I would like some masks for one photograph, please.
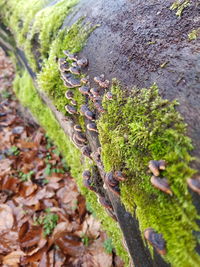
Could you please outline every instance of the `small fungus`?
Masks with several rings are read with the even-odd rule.
[[[173,194],[168,182],[166,178],[161,178],[156,176],[152,176],[151,178],[151,182],[153,186],[166,193],[172,196],[172,194]]]
[[[120,171],[115,171],[114,176],[114,178],[118,181],[125,181],[126,179],[125,175]]]
[[[188,178],[187,181],[188,186],[194,191],[198,193],[199,195],[200,193],[200,177],[196,177],[198,178]]]
[[[91,155],[90,157],[91,152],[90,148],[88,146],[84,146],[81,150],[82,154],[87,157],[91,159]]]
[[[83,86],[79,87],[79,89],[80,93],[84,95],[88,95],[90,90],[91,89],[87,86]]]
[[[102,196],[98,196],[98,201],[101,205],[107,209],[109,209],[113,210],[112,204],[107,200],[106,199],[106,198]]]
[[[77,61],[77,65],[81,67],[86,67],[88,64],[88,59],[86,58],[82,58],[78,60]]]
[[[164,255],[166,254],[165,241],[162,236],[162,234],[159,234],[154,231],[155,230],[151,228],[147,228],[144,232],[144,236],[147,241],[154,247],[159,254]]]
[[[82,130],[81,126],[76,124],[74,126],[74,130],[78,132],[81,132]]]
[[[99,133],[98,132],[98,130],[95,123],[91,123],[87,124],[87,129],[91,131]]]
[[[68,105],[66,105],[65,108],[68,113],[73,114],[77,114],[77,111],[75,107]]]
[[[71,99],[73,99],[74,95],[73,91],[69,90],[68,89],[65,93],[65,97],[70,100]]]

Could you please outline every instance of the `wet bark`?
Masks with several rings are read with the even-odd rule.
[[[81,0],[74,10],[64,21],[63,27],[70,26],[81,16],[85,15],[87,20],[95,24],[101,24],[91,35],[85,47],[80,54],[86,56],[89,60],[89,65],[88,74],[92,77],[104,73],[109,80],[115,77],[121,81],[125,90],[130,90],[134,86],[139,88],[148,87],[154,82],[158,84],[161,96],[170,100],[174,99],[178,99],[180,105],[178,109],[183,116],[188,125],[188,136],[192,139],[194,146],[193,156],[200,157],[200,90],[200,43],[196,41],[188,42],[188,33],[200,26],[200,6],[198,1],[191,4],[183,13],[180,19],[169,8],[173,2],[172,0],[145,1],[137,0],[133,1],[123,0],[112,0],[108,1],[100,0]],[[155,251],[155,257],[152,259],[148,250],[143,243],[139,229],[138,222],[136,218],[127,213],[119,198],[115,196],[107,190],[105,193],[112,203],[116,216],[120,226],[134,266],[156,266],[163,267],[167,265],[159,255]],[[35,74],[29,67],[24,53],[16,46],[11,34],[7,31],[3,25],[0,25],[0,44],[6,51],[11,50],[15,53],[20,65],[28,70],[35,81]],[[64,117],[55,107],[49,98],[44,93],[40,92],[39,93],[44,102],[52,111],[66,135],[71,137],[73,132],[73,124]],[[99,146],[98,136],[87,132],[86,135],[92,150],[95,151]],[[200,211],[199,196],[192,192],[196,208]],[[104,181],[104,171],[99,167],[98,173]],[[200,165],[195,163],[194,167],[200,171]],[[50,4],[55,4],[55,1],[50,1]],[[94,85],[91,79],[91,86]]]

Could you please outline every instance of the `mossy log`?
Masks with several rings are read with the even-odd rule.
[[[82,186],[82,172],[86,167],[92,170],[93,182],[98,193],[111,202],[125,241],[130,258],[134,266],[176,266],[194,267],[200,265],[199,246],[199,194],[187,188],[186,178],[197,177],[200,170],[200,62],[200,26],[199,22],[200,4],[196,1],[188,1],[160,0],[155,2],[151,0],[143,1],[112,0],[108,1],[96,0],[34,0],[30,1],[20,0],[0,0],[0,45],[16,60],[17,73],[14,85],[16,94],[23,104],[30,109],[62,151],[81,190],[85,195],[91,206],[91,210],[95,212],[112,238],[118,254],[122,257],[127,265],[129,260],[123,247],[121,232],[115,223],[96,202],[96,195]],[[76,90],[74,94],[80,111],[80,105],[87,102],[96,112],[99,135],[93,134],[84,127],[89,122],[81,116],[73,116],[66,114],[64,107],[68,102],[64,96],[66,89],[60,77],[57,60],[64,56],[63,49],[77,53],[79,58],[86,57],[89,61],[89,66],[83,70],[81,77],[89,75],[90,87],[95,87],[94,77],[104,73],[109,82],[114,99],[109,101],[104,97],[102,104],[105,112],[99,115],[90,102]],[[85,159],[71,141],[74,132],[73,123],[79,123],[85,131],[88,142],[93,153],[101,144],[103,168],[93,161]],[[167,161],[167,167],[163,175],[168,178],[173,194],[168,196],[151,185],[150,180],[151,175],[148,171],[148,161],[163,159]],[[105,172],[121,170],[127,175],[127,180],[120,185],[121,198],[116,197],[110,190],[103,187]],[[152,250],[143,237],[143,231],[150,227],[162,234],[166,244],[166,256],[160,256],[156,249]]]

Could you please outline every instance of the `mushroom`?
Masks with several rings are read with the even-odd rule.
[[[103,88],[108,88],[110,83],[109,80],[104,80],[106,81],[101,81],[99,82],[99,86]]]
[[[83,84],[87,84],[89,81],[89,76],[81,78],[81,81]]]
[[[159,254],[164,255],[166,254],[166,248],[165,241],[162,236],[162,234],[160,234],[156,233],[154,229],[150,228],[146,228],[148,229],[145,229],[144,234],[145,239],[154,247]]]
[[[85,146],[81,148],[81,151],[83,155],[91,159],[91,155],[90,157],[91,152],[90,148],[87,146]]]
[[[95,119],[95,114],[88,109],[85,113],[86,114],[84,114],[86,118],[92,121],[96,120]]]
[[[80,113],[83,115],[85,115],[85,112],[89,110],[88,109],[87,105],[82,105],[80,109]]]
[[[120,195],[120,189],[118,185],[114,186],[110,186],[110,184],[108,187],[110,191],[112,191],[115,195],[119,197]]]
[[[91,172],[89,170],[85,170],[82,175],[84,179],[90,179],[91,177]]]
[[[77,61],[77,65],[81,67],[86,67],[88,64],[88,59],[84,57],[78,60]]]
[[[114,187],[119,185],[119,181],[116,180],[115,177],[114,177],[112,172],[108,172],[110,173],[106,173],[105,178],[105,182],[109,187],[111,187],[109,186]]]
[[[88,125],[86,126],[88,130],[95,132],[99,133],[98,132],[98,130],[95,123],[88,123],[90,124],[86,124]]]
[[[200,177],[196,177],[198,178],[188,178],[187,181],[188,186],[194,191],[198,193],[199,195],[200,193]]]
[[[68,88],[76,88],[78,86],[74,86],[70,84],[63,79],[64,83],[64,85]]]
[[[72,135],[72,140],[75,145],[79,148],[85,146],[85,143],[81,142],[83,141],[78,140],[75,134]]]
[[[77,111],[75,107],[68,105],[66,105],[65,108],[68,113],[73,114],[77,114]]]
[[[70,100],[71,99],[73,99],[74,95],[74,94],[71,90],[67,90],[65,93],[65,97]]]
[[[59,66],[65,63],[66,62],[66,58],[59,58],[58,60],[58,64]]]
[[[173,194],[168,182],[166,178],[161,178],[156,176],[152,176],[151,178],[151,182],[153,186],[166,193],[172,196]]]
[[[79,87],[80,94],[81,93],[84,95],[88,95],[90,90],[91,89],[87,86],[83,86]]]
[[[90,178],[84,178],[83,181],[84,186],[90,190],[94,191],[95,192],[96,192],[96,188],[94,187],[92,182]]]
[[[98,196],[98,202],[107,209],[109,209],[113,210],[112,204],[107,200],[106,199],[106,198],[102,196]]]
[[[66,60],[64,63],[60,64],[59,65],[59,69],[61,73],[66,72],[64,71],[69,71],[69,64]]]
[[[88,141],[87,140],[84,134],[80,132],[76,132],[75,135],[77,139],[78,140],[84,143]]]
[[[99,96],[99,90],[96,88],[91,88],[90,91],[92,94],[92,95],[96,97],[97,96]]]
[[[102,74],[99,76],[94,77],[94,81],[99,84],[101,82],[105,81],[105,76],[106,75]]]
[[[72,105],[76,106],[77,104],[77,102],[73,99],[72,98],[71,103]]]
[[[76,124],[75,126],[74,124],[74,130],[78,132],[81,132],[82,130],[81,126]]]
[[[158,160],[160,161],[154,160],[152,160],[150,161],[148,166],[150,170],[153,174],[155,176],[159,176],[160,172],[159,170],[165,170],[166,166],[166,161],[164,160]]]
[[[69,67],[68,71],[69,69],[69,73],[70,72],[73,74],[79,75],[80,73],[80,68],[78,67]]]
[[[118,181],[125,181],[126,179],[125,175],[120,171],[115,171],[114,176],[114,178]]]
[[[67,55],[68,59],[75,61],[77,61],[77,55],[72,53],[69,53],[64,55]],[[65,51],[66,51],[66,50],[65,49]]]

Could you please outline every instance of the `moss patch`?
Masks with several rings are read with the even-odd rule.
[[[200,28],[196,29],[195,29],[191,31],[188,35],[189,42],[190,41],[195,40],[200,36]]]
[[[61,27],[65,17],[70,13],[71,9],[79,0],[63,0],[58,2],[53,5],[46,5],[51,1],[47,0],[4,0],[0,0],[0,12],[2,19],[7,26],[12,30],[19,47],[22,47],[25,52],[27,58],[31,67],[35,70],[37,69],[35,58],[41,57],[43,59],[48,56],[49,49],[52,41],[56,39],[58,31]],[[34,55],[32,52],[32,46],[37,47],[37,53]]]
[[[63,132],[51,111],[44,104],[37,93],[33,85],[32,80],[28,73],[24,72],[21,76],[17,75],[14,82],[14,90],[17,96],[20,100],[22,104],[30,109],[33,115],[37,118],[39,122],[45,129],[48,135],[54,142],[62,153],[68,165],[71,169],[71,174],[76,180],[80,190],[86,197],[90,207],[90,210],[94,212],[99,220],[101,221],[103,227],[107,232],[110,237],[111,237],[117,253],[124,261],[128,267],[129,259],[127,253],[123,247],[121,243],[122,237],[121,231],[117,225],[107,214],[102,206],[99,205],[96,200],[96,196],[93,192],[89,191],[83,186],[82,181],[82,172],[87,168],[91,168],[91,163],[87,159],[83,159],[79,151],[71,142],[67,136]]]
[[[157,86],[155,85],[148,89],[132,89],[129,95],[121,90],[120,84],[113,80],[112,91],[115,100],[111,101],[104,99],[103,104],[106,111],[99,120],[98,126],[102,148],[102,155],[103,161],[106,171],[122,170],[127,176],[128,180],[121,185],[121,198],[127,210],[131,212],[135,212],[139,222],[141,231],[149,227],[153,227],[158,233],[162,233],[167,245],[167,254],[164,259],[172,264],[172,266],[189,267],[199,266],[200,262],[200,256],[194,251],[198,240],[192,235],[193,230],[199,230],[194,220],[198,219],[197,213],[192,203],[191,197],[187,189],[186,178],[190,177],[196,172],[188,166],[192,159],[188,152],[192,149],[191,141],[186,135],[186,126],[181,116],[175,109],[177,102],[175,101],[171,103],[167,100],[162,99],[159,95]],[[148,163],[151,159],[156,160],[162,159],[166,160],[168,164],[166,170],[161,174],[168,179],[173,192],[172,197],[156,189],[151,185],[150,180],[151,175],[148,171]]]

